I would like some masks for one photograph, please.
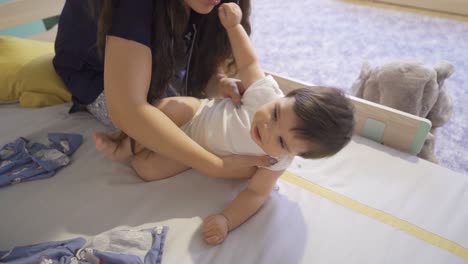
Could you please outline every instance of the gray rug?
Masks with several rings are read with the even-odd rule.
[[[431,66],[443,58],[455,66],[456,70],[446,83],[455,105],[451,121],[437,131],[436,153],[441,165],[463,173],[468,174],[468,49],[468,23],[459,21],[355,4],[336,0],[253,0],[252,18],[253,30],[252,38],[262,65],[264,69],[282,74],[297,79],[316,84],[336,86],[350,92],[351,85],[359,75],[362,63],[367,60],[374,66],[396,59],[407,59],[416,60]]]

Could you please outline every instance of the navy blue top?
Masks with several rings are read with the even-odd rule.
[[[88,1],[82,0],[66,0],[59,22],[58,31],[55,43],[55,50],[56,54],[53,61],[56,71],[72,94],[75,108],[92,103],[103,90],[103,62],[99,58],[96,45],[97,37],[97,22],[96,18],[92,16],[88,5]],[[108,35],[115,36],[138,42],[151,48],[153,15],[153,0],[140,0],[136,1],[122,0],[113,0],[113,7],[112,22]],[[193,40],[189,37],[193,34],[187,34],[190,42]],[[189,26],[188,30],[194,28]]]

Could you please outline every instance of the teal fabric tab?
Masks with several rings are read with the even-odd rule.
[[[364,125],[363,132],[363,136],[369,139],[373,140],[377,142],[382,143],[385,127],[386,125],[382,122],[372,119],[368,118],[370,119],[367,119]]]
[[[412,145],[410,150],[412,154],[417,155],[421,150],[423,146],[427,136],[432,126],[432,124],[430,120],[426,119],[424,119],[421,123],[419,128],[416,134]]]
[[[41,21],[37,21],[29,23],[28,23],[13,27],[1,30],[0,31],[0,35],[14,36],[17,37],[28,37],[45,31],[46,30],[43,22],[40,20]]]

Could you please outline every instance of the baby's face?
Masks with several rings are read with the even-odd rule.
[[[296,136],[292,130],[300,126],[301,125],[301,121],[295,113],[293,108],[295,99],[283,97],[275,100],[260,107],[255,114],[252,122],[250,134],[252,138],[265,152],[267,154],[273,157],[281,157],[291,155],[296,155],[307,151],[308,143]]]

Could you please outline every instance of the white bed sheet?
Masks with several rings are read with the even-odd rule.
[[[0,145],[22,136],[45,143],[48,132],[70,132],[83,134],[85,138],[82,147],[72,156],[72,163],[52,178],[0,189],[0,251],[15,246],[73,238],[78,236],[89,237],[115,228],[153,226],[157,224],[169,225],[169,231],[163,256],[163,263],[467,263],[465,259],[437,246],[345,206],[338,205],[323,197],[283,180],[279,181],[280,191],[273,194],[267,204],[258,214],[232,233],[221,246],[211,247],[203,243],[199,228],[203,218],[222,209],[241,189],[245,183],[208,178],[194,171],[189,171],[167,180],[149,183],[142,183],[128,167],[107,160],[95,151],[91,136],[93,132],[104,128],[86,113],[67,115],[69,104],[40,109],[22,109],[15,105],[0,106]],[[290,171],[336,193],[404,220],[457,244],[465,256],[468,245],[468,177],[357,137],[336,157],[315,161],[296,159]]]

